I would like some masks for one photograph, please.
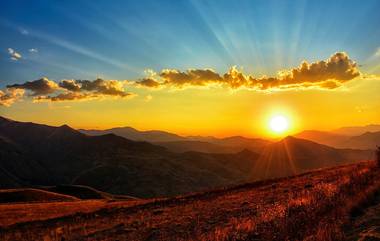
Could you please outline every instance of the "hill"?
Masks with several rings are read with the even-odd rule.
[[[79,199],[69,195],[65,195],[57,193],[42,190],[29,188],[25,188],[27,189],[12,189],[0,190],[0,204],[7,203],[23,203],[40,202],[38,203],[45,202],[54,202],[61,201],[59,202],[70,201],[78,201]]]
[[[41,190],[44,190],[55,193],[72,196],[82,200],[93,199],[115,200],[136,200],[138,199],[130,196],[122,195],[114,195],[104,192],[99,191],[93,188],[87,186],[77,185],[56,185],[58,186],[41,187],[37,187]]]
[[[44,238],[50,240],[211,240],[345,240],[343,229],[352,210],[359,207],[364,199],[380,189],[379,170],[372,162],[363,162],[355,165],[349,165],[315,171],[292,177],[251,183],[205,192],[165,199],[154,199],[141,201],[119,202],[79,201],[53,204],[7,205],[0,205],[0,240],[40,240]]]

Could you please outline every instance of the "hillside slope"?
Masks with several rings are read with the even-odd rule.
[[[329,237],[333,240],[342,240],[341,225],[349,209],[348,207],[371,188],[376,187],[380,188],[380,183],[378,179],[379,171],[371,161],[357,164],[316,171],[293,177],[241,185],[234,187],[167,199],[138,201],[134,202],[100,203],[77,202],[77,206],[72,205],[78,212],[82,208],[85,212],[75,213],[64,210],[60,216],[55,214],[60,206],[47,205],[41,213],[42,206],[37,204],[33,206],[0,206],[0,240],[14,240],[15,236],[21,239],[26,238],[39,240],[44,237],[50,240],[209,240],[325,240]],[[17,214],[24,213],[26,208],[30,209],[28,217]],[[61,203],[62,208],[71,205]]]

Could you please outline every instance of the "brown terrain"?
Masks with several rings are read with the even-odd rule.
[[[377,232],[379,207],[371,205],[377,203],[380,186],[380,170],[373,161],[313,171],[296,176],[244,184],[232,187],[171,198],[119,201],[114,199],[80,200],[53,202],[34,203],[0,204],[0,240],[171,240],[342,240],[359,235]],[[367,221],[372,225],[363,225]]]

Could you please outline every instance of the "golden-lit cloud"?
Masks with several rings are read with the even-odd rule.
[[[9,107],[11,105],[16,101],[22,98],[24,94],[25,91],[22,89],[18,89],[11,88],[4,90],[5,91],[0,90],[0,105]]]
[[[344,52],[338,52],[326,60],[318,61],[313,63],[309,63],[304,60],[299,67],[288,70],[281,70],[278,75],[274,77],[268,77],[264,76],[259,78],[245,74],[234,66],[230,68],[228,72],[222,75],[210,69],[190,69],[186,71],[181,71],[173,69],[165,69],[161,71],[156,79],[151,78],[142,80],[137,82],[138,85],[143,85],[147,87],[157,88],[158,86],[180,88],[191,86],[197,86],[220,85],[234,89],[241,88],[256,90],[291,89],[298,88],[306,88],[317,87],[323,89],[334,89],[339,87],[346,82],[355,78],[360,75],[357,64]]]
[[[358,65],[344,52],[338,52],[329,57],[327,60],[318,61],[311,63],[304,61],[297,67],[289,70],[281,70],[276,77],[270,77],[264,76],[260,77],[244,74],[243,71],[234,66],[229,69],[226,73],[220,74],[211,69],[191,69],[184,71],[172,69],[163,69],[159,74],[151,70],[147,70],[148,77],[135,81],[94,79],[96,80],[62,80],[58,82],[44,78],[19,84],[8,85],[6,92],[2,91],[1,96],[3,104],[8,106],[14,102],[14,98],[21,98],[20,94],[13,96],[14,90],[24,90],[29,94],[26,96],[33,96],[33,102],[46,101],[71,101],[97,99],[108,97],[124,98],[136,95],[126,91],[124,86],[128,85],[134,87],[144,87],[150,89],[160,89],[164,88],[181,89],[188,87],[197,87],[217,86],[232,89],[237,89],[241,88],[258,91],[264,91],[302,89],[316,88],[319,89],[335,89],[340,87],[347,82],[360,76],[363,80],[367,76],[359,72]],[[152,99],[148,96],[147,101]]]
[[[94,99],[98,97],[97,96],[93,94],[84,93],[70,92],[66,92],[68,93],[63,93],[53,96],[38,96],[33,98],[33,101],[36,102],[51,101],[55,102],[62,101],[84,100]]]
[[[8,85],[7,87],[9,91],[21,90],[30,92],[29,96],[33,96],[33,102],[52,101],[54,102],[63,101],[88,100],[93,99],[98,99],[106,97],[113,97],[122,98],[135,96],[135,94],[125,91],[124,86],[124,81],[96,79],[97,80],[63,80],[58,83],[55,82],[46,78],[41,78],[40,80],[28,81],[22,84],[18,84]],[[10,98],[10,94],[2,93],[4,104],[6,99]],[[14,103],[9,100],[7,103]]]

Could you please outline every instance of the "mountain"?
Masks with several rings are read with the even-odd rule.
[[[328,132],[311,130],[307,130],[302,132],[295,135],[295,137],[310,140],[322,144],[327,145],[338,148],[346,148],[366,150],[374,150],[378,144],[380,146],[380,132],[367,132],[363,134],[356,136],[348,136],[337,134],[332,132]]]
[[[345,164],[351,162],[371,159],[372,155],[372,151],[345,149],[338,149],[306,140],[289,136],[280,141],[267,146],[261,154],[259,159],[256,163],[252,170],[252,177],[255,179],[263,179],[276,177],[289,176],[315,169]]]
[[[114,128],[103,130],[88,130],[80,129],[79,131],[85,134],[93,136],[97,136],[107,134],[114,134],[125,138],[128,139],[136,141],[145,141],[153,143],[154,142],[162,142],[179,141],[186,140],[186,138],[178,135],[163,131],[154,130],[146,131],[140,131],[135,129],[131,127],[117,127],[119,128]]]
[[[363,134],[349,138],[345,144],[346,147],[354,148],[359,149],[376,149],[376,146],[380,146],[380,131],[376,132],[367,132]]]
[[[372,124],[370,125],[363,126],[359,126],[343,127],[332,131],[332,132],[337,134],[351,136],[356,136],[361,135],[367,132],[379,132],[380,130],[380,125],[376,124]]]
[[[217,140],[219,146],[225,147],[234,145],[251,147],[259,142],[263,145],[258,153],[247,148],[235,153],[206,153],[191,151],[180,153],[174,153],[163,147],[146,142],[140,142],[129,140],[113,134],[108,134],[97,136],[89,136],[75,130],[66,125],[56,127],[26,122],[21,122],[0,118],[0,188],[52,186],[63,185],[82,185],[113,194],[122,194],[137,197],[147,197],[174,196],[180,194],[199,191],[254,180],[292,175],[313,169],[367,159],[371,153],[367,151],[349,150],[342,150],[322,145],[309,141],[292,137],[288,137],[281,141],[274,143],[239,137],[235,137]]]
[[[242,153],[227,155],[216,155],[194,152],[181,154],[169,152],[166,148],[145,142],[137,142],[112,134],[97,136],[88,136],[73,129],[66,125],[55,127],[27,122],[19,122],[0,118],[0,176],[0,187],[5,188],[39,186],[52,186],[66,184],[84,185],[115,194],[125,194],[137,197],[171,196],[246,181],[248,177],[248,171],[238,167],[252,165],[258,155],[248,151]]]
[[[121,127],[119,128],[115,128],[103,130],[89,130],[79,129],[80,132],[88,135],[95,136],[107,134],[114,134],[135,141],[145,141],[165,147],[171,151],[179,153],[189,151],[193,151],[211,153],[228,153],[239,152],[246,149],[256,152],[259,152],[266,145],[271,142],[257,138],[249,138],[238,136],[223,138],[196,136],[191,136],[185,137],[163,131],[154,130],[150,131],[140,131],[130,127]]]
[[[310,130],[306,130],[294,135],[297,139],[298,138],[309,140],[322,144],[327,145],[334,147],[340,147],[344,146],[344,144],[349,138],[349,136],[342,135],[330,132],[324,131]]]

